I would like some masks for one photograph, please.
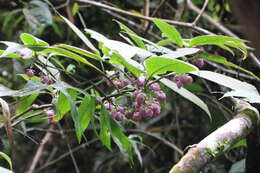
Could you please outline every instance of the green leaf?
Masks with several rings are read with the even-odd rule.
[[[226,93],[222,96],[222,98],[225,97],[237,97],[242,98],[247,101],[251,103],[260,103],[260,96],[259,94],[253,93],[249,91],[239,90],[232,90],[234,91],[230,91]]]
[[[12,162],[10,157],[6,154],[2,152],[0,152],[0,157],[4,158],[8,163],[10,167],[11,171],[13,169],[12,166]]]
[[[160,57],[151,57],[144,61],[147,73],[149,77],[160,74],[163,74],[167,72],[185,73],[198,70],[194,65],[179,60],[166,58]]]
[[[32,104],[38,96],[38,94],[34,94],[27,96],[23,97],[19,103],[19,106],[16,112],[16,114],[19,114],[23,112],[31,105],[32,105]]]
[[[201,58],[216,62],[230,67],[240,70],[252,76],[259,81],[260,81],[260,78],[250,71],[247,70],[239,66],[228,61],[227,60],[227,59],[221,56],[216,55],[207,53],[204,53],[200,54],[192,58]]]
[[[58,13],[60,16],[69,26],[77,35],[88,47],[96,53],[99,54],[99,52],[88,39],[77,27],[66,18]]]
[[[164,54],[159,57],[162,57],[172,59],[177,59],[175,58],[183,57],[187,55],[191,55],[196,53],[200,50],[196,48],[180,48],[175,51],[173,51],[170,53]]]
[[[137,55],[143,59],[144,59],[154,54],[146,50],[142,49],[138,47],[132,46],[122,42],[115,40],[111,40],[107,38],[103,35],[95,31],[89,29],[85,29],[86,32],[92,36],[90,37],[96,40],[100,43],[103,43],[104,46],[108,48],[112,51],[116,51],[122,56],[127,59],[131,59],[133,56]]]
[[[139,63],[134,60],[130,59],[126,59],[124,58],[119,54],[115,52],[113,52],[111,57],[110,59],[110,63],[116,64],[117,65],[121,65],[123,66],[136,76],[139,76],[142,72],[143,74],[143,67]]]
[[[71,108],[70,102],[66,96],[62,93],[60,93],[58,97],[58,99],[55,107],[56,109],[56,116],[54,118],[55,121],[59,121],[63,118],[65,114],[69,112]],[[69,89],[68,88],[68,92],[72,99],[75,100],[77,96],[77,92],[75,90]]]
[[[23,45],[32,46],[44,46],[48,47],[49,45],[48,43],[33,36],[33,35],[26,33],[22,33],[20,36],[21,41],[25,44]]]
[[[161,79],[160,82],[164,84],[166,86],[171,89],[175,92],[179,94],[183,97],[192,102],[198,106],[203,110],[206,112],[210,119],[210,120],[212,119],[207,105],[198,97],[189,91],[184,88],[178,88],[176,84],[173,82],[167,79]],[[157,76],[156,78],[158,78]]]
[[[0,50],[0,58],[4,57],[5,58],[14,58],[19,59],[17,58],[22,58],[22,57],[14,53],[11,53],[7,55],[4,55],[5,50]]]
[[[188,43],[190,47],[194,46],[203,45],[214,45],[219,46],[219,47],[228,51],[232,54],[234,55],[234,53],[229,47],[235,48],[239,50],[243,53],[244,57],[248,56],[247,55],[247,48],[243,45],[241,44],[247,42],[246,40],[239,39],[226,36],[218,35],[205,35],[203,36],[198,36],[191,39],[189,43]]]
[[[170,39],[164,39],[166,40],[162,40],[158,42],[157,43],[158,46],[162,46],[167,45],[172,43],[172,40]]]
[[[183,41],[181,36],[179,32],[172,26],[168,24],[167,23],[155,18],[154,20],[153,18],[153,21],[158,28],[162,31],[165,36],[175,43],[180,47],[183,47]]]
[[[239,39],[226,36],[220,35],[205,35],[203,36],[198,36],[193,38],[189,43],[189,45],[190,47],[200,45],[222,45],[228,43],[234,43],[238,44],[243,43],[248,41],[240,39]]]
[[[234,90],[240,90],[250,92],[253,94],[259,95],[259,94],[256,88],[252,85],[248,83],[244,82],[241,81],[228,76],[213,72],[204,70],[199,70],[201,71],[190,72],[190,73],[202,78],[209,80],[213,82],[224,86]]]
[[[102,60],[102,58],[98,55],[88,51],[74,46],[63,44],[57,44],[59,45],[54,45],[54,47],[59,47],[64,48],[66,49],[74,52],[84,56],[98,60]]]
[[[131,38],[136,44],[137,46],[141,48],[146,49],[144,42],[140,39],[139,38],[138,36],[137,38],[137,34],[127,27],[127,26],[120,22],[116,20],[115,20],[119,25],[121,29],[127,32]]]
[[[65,49],[54,47],[42,47],[41,50],[42,48],[41,52],[51,53],[55,53],[57,55],[63,56],[73,59],[77,61],[79,61],[93,68],[99,72],[103,73],[102,71],[88,61],[86,59],[79,55]]]
[[[133,156],[132,149],[132,145],[131,141],[123,132],[119,124],[110,116],[109,115],[110,122],[111,132],[113,140],[117,145],[121,151],[122,152],[124,152],[128,154],[128,156],[132,162]]]
[[[79,9],[79,7],[78,3],[74,3],[72,9],[72,15],[74,16],[78,13]]]
[[[6,50],[3,50],[5,51],[1,54],[0,58],[3,57],[5,57],[15,53],[19,52],[20,50],[25,48],[24,46],[13,42],[4,41],[0,41],[0,43],[2,43],[8,46]]]
[[[103,145],[109,149],[110,151],[111,149],[111,138],[110,127],[109,116],[110,116],[107,111],[103,105],[101,105],[100,118],[100,134],[99,132],[100,139]]]
[[[91,120],[93,119],[96,107],[96,101],[95,97],[90,96],[86,94],[80,105],[78,109],[78,113],[81,129],[83,134],[87,128]],[[79,138],[81,142],[81,140],[82,134],[78,134],[80,135]]]

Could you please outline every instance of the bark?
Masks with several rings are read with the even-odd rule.
[[[248,135],[252,133],[253,129],[257,126],[257,123],[259,119],[259,114],[257,110],[253,107],[248,104],[243,104],[238,106],[239,108],[239,113],[231,120],[213,132],[205,138],[194,147],[190,148],[186,154],[182,158],[170,171],[170,173],[197,173],[210,161],[214,159],[218,156],[224,152],[230,147],[242,139],[247,137]]]

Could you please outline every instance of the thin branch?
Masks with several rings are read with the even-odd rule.
[[[99,140],[97,139],[92,139],[94,140],[90,140],[90,141],[80,145],[72,149],[70,149],[72,150],[63,154],[57,158],[49,162],[48,162],[44,165],[35,171],[36,172],[38,172],[44,169],[45,169],[50,166],[56,163],[69,156],[70,156],[70,154],[75,152],[90,145],[91,144],[96,142],[97,141]]]
[[[27,172],[28,173],[33,173],[43,153],[43,150],[46,143],[51,139],[52,135],[52,133],[51,132],[47,132],[41,141],[39,146],[33,158],[33,159],[32,163],[31,163],[29,168]],[[53,128],[53,125],[48,129],[53,130],[54,126]]]
[[[220,23],[215,21],[212,17],[205,13],[201,13],[203,14],[201,16],[207,21],[214,26],[219,30],[225,34],[232,37],[236,38],[240,38],[230,30]],[[194,12],[199,14],[200,13],[200,9],[193,4],[191,0],[187,0],[187,5],[190,10],[194,11]],[[253,54],[255,53],[250,52],[249,54],[251,59],[254,61],[254,65],[259,68],[260,68],[260,62],[258,58]]]
[[[183,152],[179,147],[165,139],[161,137],[155,135],[149,132],[137,129],[129,129],[126,131],[137,133],[143,134],[154,138],[158,140],[164,144],[168,146],[173,149],[181,155],[183,155]]]
[[[202,8],[199,13],[195,19],[192,24],[195,26],[198,21],[199,20],[201,16],[204,12],[208,4],[209,0],[205,0],[205,1]]]
[[[107,9],[111,11],[115,11],[115,12],[130,16],[141,19],[151,21],[153,21],[153,18],[151,17],[147,17],[143,15],[134,13],[114,7],[98,2],[97,2],[90,0],[77,0],[77,2],[80,2],[88,4],[102,8]],[[170,24],[179,26],[186,27],[190,28],[200,33],[207,34],[213,34],[213,33],[207,30],[197,26],[193,26],[192,23],[188,23],[184,22],[176,21],[165,19],[161,19],[161,20]]]

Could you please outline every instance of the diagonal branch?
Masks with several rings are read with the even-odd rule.
[[[198,172],[209,162],[224,152],[233,145],[242,139],[246,137],[251,133],[252,133],[257,126],[257,122],[259,121],[259,115],[258,110],[246,103],[242,102],[237,104],[237,106],[239,113],[231,120],[216,130],[205,138],[194,147],[189,149],[188,151],[182,158],[170,171],[170,173],[194,173]]]
[[[88,4],[105,9],[119,13],[130,16],[141,19],[151,21],[153,20],[153,17],[149,17],[139,14],[134,13],[118,8],[107,5],[100,2],[98,2],[91,0],[77,0],[77,2],[85,3]],[[214,34],[209,31],[200,27],[196,26],[195,25],[194,27],[192,23],[188,23],[184,22],[176,21],[165,19],[161,19],[161,20],[170,24],[179,26],[186,27],[190,28],[199,33],[208,34]]]

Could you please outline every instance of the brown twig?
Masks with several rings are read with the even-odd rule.
[[[208,4],[209,0],[205,0],[205,1],[202,8],[195,19],[192,24],[195,26],[198,21],[199,20],[201,16],[204,12]]]
[[[202,13],[201,16],[202,17],[219,30],[228,36],[229,36],[236,38],[240,38],[230,30],[220,23],[215,21],[215,20],[212,19],[212,17],[205,13]],[[190,10],[194,11],[194,12],[199,14],[201,12],[199,8],[194,5],[191,0],[187,0],[187,5]],[[254,53],[250,52],[249,54],[250,58],[254,61],[255,67],[256,65],[259,69],[260,67],[260,62],[256,56],[255,57]]]
[[[47,142],[50,141],[51,137],[52,137],[52,133],[51,132],[47,132],[41,141],[39,146],[33,158],[33,160],[31,164],[30,162],[30,166],[27,172],[28,173],[33,173],[43,153],[44,147]],[[48,129],[53,130],[54,126],[53,125]]]
[[[153,18],[151,17],[147,17],[143,15],[134,13],[114,7],[98,2],[90,0],[77,0],[77,2],[80,2],[88,4],[102,8],[117,12],[118,13],[119,13],[130,16],[141,19],[151,21],[153,21]],[[161,19],[161,20],[170,24],[179,26],[186,27],[190,28],[199,33],[208,34],[213,34],[213,33],[207,30],[197,26],[193,26],[192,23],[188,23],[184,22],[176,21],[165,19]]]
[[[36,172],[38,172],[56,163],[69,156],[70,156],[71,152],[73,153],[77,151],[90,145],[91,144],[96,142],[97,141],[99,140],[97,139],[92,139],[94,140],[90,140],[90,141],[80,145],[72,149],[70,149],[72,150],[61,155],[57,158],[49,162],[48,162],[44,165],[35,171]]]
[[[165,139],[161,137],[155,135],[149,132],[138,129],[129,129],[126,131],[137,133],[143,134],[154,138],[158,140],[167,146],[168,146],[173,149],[181,155],[183,155],[183,152],[179,147]]]

